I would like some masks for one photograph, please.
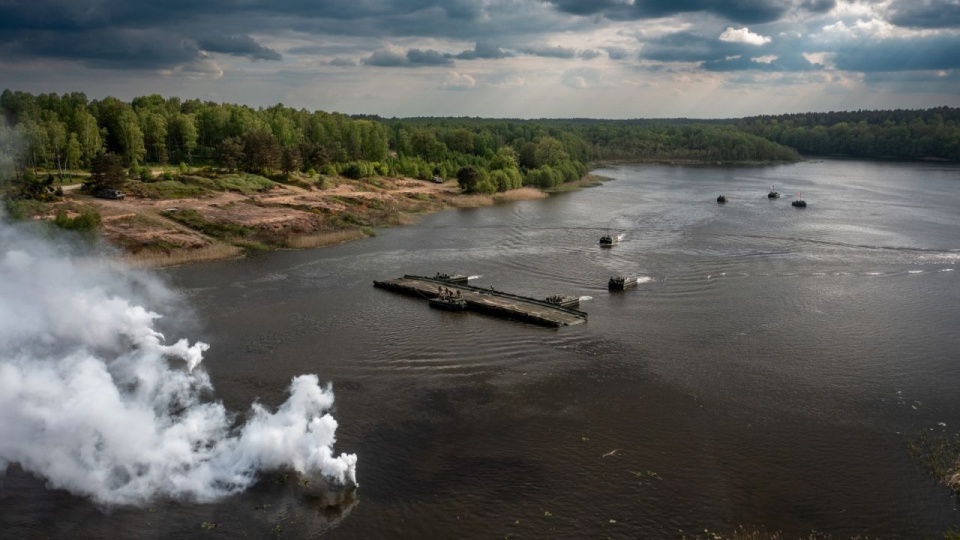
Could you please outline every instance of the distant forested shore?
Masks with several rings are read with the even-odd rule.
[[[0,95],[0,107],[5,121],[0,128],[0,174],[9,193],[11,187],[23,194],[39,191],[34,184],[97,168],[97,161],[107,154],[114,169],[118,162],[127,172],[127,180],[155,181],[151,166],[245,172],[274,177],[296,174],[308,177],[341,176],[356,179],[383,176],[428,179],[457,178],[464,191],[473,193],[501,192],[525,186],[547,189],[582,178],[592,165],[601,162],[763,163],[798,161],[802,154],[901,159],[960,161],[960,109],[943,107],[923,110],[869,111],[796,114],[725,120],[650,120],[423,118],[386,118],[294,109],[280,104],[267,108],[149,95],[127,102],[111,97],[93,101],[80,92],[37,94],[7,90]]]

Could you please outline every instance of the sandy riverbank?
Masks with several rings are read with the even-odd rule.
[[[158,200],[129,196],[122,200],[97,199],[76,190],[68,191],[62,204],[57,207],[73,211],[92,204],[102,217],[101,235],[108,243],[119,248],[126,263],[139,267],[160,267],[244,256],[251,251],[316,248],[374,235],[377,228],[415,223],[420,215],[445,209],[489,206],[500,202],[541,198],[548,195],[538,189],[524,188],[494,195],[463,195],[454,180],[441,184],[406,178],[375,178],[360,180],[337,178],[334,185],[324,189],[278,184],[265,191],[249,194],[230,192],[208,193],[201,197]]]

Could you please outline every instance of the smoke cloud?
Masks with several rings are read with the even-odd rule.
[[[244,490],[257,481],[258,472],[285,468],[306,475],[322,475],[335,484],[356,485],[354,454],[333,455],[337,421],[328,413],[335,399],[330,386],[322,387],[316,375],[300,375],[291,380],[289,399],[274,412],[254,403],[242,424],[213,395],[210,379],[200,366],[208,344],[180,339],[171,343],[156,329],[161,315],[149,309],[171,305],[172,295],[157,279],[81,254],[66,243],[58,243],[17,226],[0,224],[0,474],[12,463],[47,480],[50,487],[65,489],[104,504],[143,504],[160,498],[212,501]]]

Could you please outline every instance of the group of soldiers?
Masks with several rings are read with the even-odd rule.
[[[458,300],[462,298],[460,290],[452,291],[448,288],[442,286],[438,286],[438,297],[442,300]]]

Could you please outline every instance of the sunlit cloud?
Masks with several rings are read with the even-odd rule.
[[[468,74],[451,71],[446,74],[440,87],[447,90],[470,90],[476,88],[477,82],[475,78]]]
[[[743,43],[757,46],[769,43],[773,40],[769,37],[760,35],[752,32],[747,27],[736,29],[728,26],[718,38],[721,41],[732,43]]]

